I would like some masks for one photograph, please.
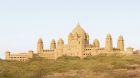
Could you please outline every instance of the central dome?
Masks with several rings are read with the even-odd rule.
[[[86,34],[85,30],[81,27],[79,23],[77,23],[77,24],[73,31],[72,32],[73,34],[77,33],[78,34]]]

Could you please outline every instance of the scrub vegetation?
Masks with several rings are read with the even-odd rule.
[[[140,56],[138,55],[125,55],[111,54],[113,55],[99,54],[101,55],[94,56],[90,56],[83,59],[81,59],[78,57],[73,57],[65,56],[61,57],[56,60],[49,60],[41,58],[37,58],[29,59],[31,60],[25,62],[13,61],[8,61],[0,60],[0,78],[140,78]]]

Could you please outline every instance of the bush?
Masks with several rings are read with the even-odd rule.
[[[81,59],[78,57],[63,56],[59,58],[56,60],[50,60],[42,58],[35,58],[30,60],[26,62],[12,61],[8,61],[0,60],[0,78],[42,78],[48,75],[52,75],[55,73],[65,73],[70,71],[71,70],[75,70],[81,73],[76,73],[76,76],[73,77],[80,78],[81,78],[81,74],[82,75],[90,75],[90,77],[85,77],[88,78],[96,77],[101,78],[110,78],[105,76],[100,77],[100,75],[102,75],[106,74],[112,78],[127,78],[131,76],[124,76],[127,75],[127,70],[131,71],[127,68],[128,65],[132,65],[135,64],[140,65],[140,56],[132,55],[128,56],[122,55],[124,56],[119,56],[115,54],[108,55],[104,54],[100,54],[102,55],[90,56],[89,56],[83,59]],[[118,72],[124,72],[119,74],[122,75],[118,77],[119,73],[115,73],[116,71],[117,70],[122,70]],[[131,75],[133,76],[137,76],[137,74]],[[125,72],[121,71],[124,70],[125,70]],[[94,74],[97,73],[99,74]],[[84,76],[82,77],[83,78],[84,78]]]

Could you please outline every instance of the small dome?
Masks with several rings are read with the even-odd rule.
[[[99,42],[99,40],[97,39],[95,39],[94,42]]]
[[[64,42],[62,38],[61,37],[58,41],[58,43],[63,44],[64,44]]]
[[[56,40],[52,39],[51,43],[55,43],[55,41]]]
[[[57,41],[61,41],[60,42],[64,40],[61,38]]]
[[[107,36],[107,38],[113,38],[110,36],[112,35],[108,33]]]
[[[130,46],[126,49],[134,49],[134,48]]]
[[[6,51],[6,53],[10,53],[10,51]]]
[[[38,42],[43,42],[42,38],[40,38],[39,37]]]
[[[121,40],[123,40],[123,36],[121,34],[118,39]]]
[[[98,39],[95,39],[93,43],[94,48],[95,47],[99,47],[100,45],[100,43]]]

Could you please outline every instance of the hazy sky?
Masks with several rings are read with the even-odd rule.
[[[36,50],[36,43],[39,37],[42,37],[44,41],[45,48],[49,48],[50,41],[54,38],[54,39],[58,40],[60,37],[64,39],[66,44],[67,42],[67,37],[68,35],[72,30],[75,26],[76,22],[79,21],[81,25],[85,30],[87,32],[90,34],[90,40],[91,44],[92,42],[96,37],[100,40],[102,48],[103,47],[104,47],[105,38],[107,33],[111,33],[113,38],[114,43],[114,47],[116,47],[117,38],[121,33],[124,37],[125,41],[125,45],[126,47],[131,46],[137,48],[135,49],[140,49],[140,0],[0,0],[0,57],[4,59],[4,54],[6,50],[9,50],[13,52],[18,52],[22,51],[22,52],[30,50]]]

